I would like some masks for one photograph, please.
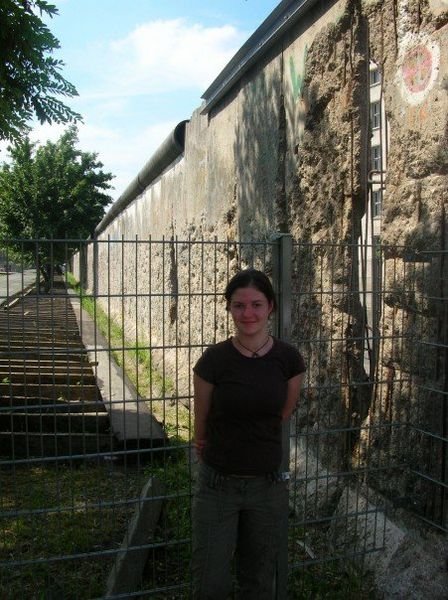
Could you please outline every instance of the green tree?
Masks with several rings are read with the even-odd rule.
[[[42,123],[71,123],[81,120],[81,116],[63,103],[58,97],[72,97],[77,95],[76,88],[62,76],[60,71],[64,63],[52,56],[53,51],[61,46],[58,41],[36,13],[45,14],[52,18],[58,12],[56,7],[43,0],[0,0],[0,139],[16,141],[29,131],[28,122],[35,116]]]
[[[76,126],[71,126],[55,143],[49,141],[40,147],[26,139],[9,148],[11,160],[0,167],[0,238],[24,258],[34,260],[40,269],[45,265],[66,262],[71,253],[79,247],[79,240],[84,240],[90,236],[105,213],[105,208],[113,199],[105,192],[111,188],[110,182],[113,177],[111,173],[104,172],[102,163],[97,160],[97,154],[80,151],[76,146],[78,141]],[[43,270],[44,276],[49,275]]]

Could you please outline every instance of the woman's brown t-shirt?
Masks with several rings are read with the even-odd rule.
[[[304,361],[298,350],[291,345],[274,338],[274,343],[269,352],[262,356],[254,358],[242,355],[234,346],[230,339],[207,348],[194,367],[194,372],[204,380],[214,385],[210,410],[207,417],[206,444],[203,455],[204,462],[224,474],[249,475],[259,475],[274,472],[279,468],[282,456],[281,439],[281,413],[287,397],[287,387],[289,379],[305,371]]]

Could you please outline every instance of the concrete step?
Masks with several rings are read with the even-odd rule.
[[[49,325],[46,327],[39,317],[39,321],[35,323],[19,323],[14,326],[0,321],[0,331],[1,339],[7,339],[30,342],[36,338],[65,340],[68,339],[76,339],[77,335],[75,324],[68,324],[67,328],[60,326],[52,330]],[[30,334],[32,337],[27,340],[26,334]]]
[[[10,459],[42,458],[68,460],[77,455],[118,452],[117,458],[127,456],[126,460],[144,460],[148,453],[141,454],[141,450],[164,445],[166,436],[162,426],[156,420],[145,403],[122,375],[122,370],[112,361],[108,341],[103,338],[88,314],[81,315],[81,302],[61,287],[61,296],[29,295],[12,304],[6,313],[0,313],[0,455]]]
[[[58,433],[2,432],[0,434],[0,455],[8,458],[19,459],[56,457],[68,459],[76,455],[96,454],[113,452],[116,448],[116,440],[108,434],[86,433]]]
[[[86,401],[101,400],[101,395],[96,385],[78,385],[72,386],[65,383],[57,384],[59,383],[44,383],[40,384],[32,383],[0,383],[0,397],[5,396],[14,397],[18,396],[23,397],[35,397],[43,399],[48,399],[52,401],[58,400],[73,401]]]
[[[32,397],[17,396],[13,397],[6,395],[0,396],[0,411],[5,412],[13,410],[39,411],[46,412],[56,410],[62,412],[103,412],[105,408],[103,403],[99,401],[83,401],[73,400],[69,401],[61,399],[57,399],[43,398],[38,396]]]
[[[85,349],[76,341],[67,339],[67,341],[61,340],[60,336],[56,341],[54,338],[41,338],[29,335],[26,340],[26,344],[24,341],[16,339],[8,340],[8,342],[0,341],[0,353],[19,351],[24,352],[30,351],[31,352],[38,350],[42,354],[46,352],[50,355],[56,355],[60,352],[68,352],[69,350],[78,353],[85,353]]]
[[[69,349],[66,347],[53,347],[49,350],[44,348],[40,348],[24,349],[23,346],[13,348],[0,350],[0,356],[9,356],[13,361],[40,362],[62,361],[83,363],[88,361],[86,349]]]
[[[92,368],[96,366],[95,362],[89,362],[86,356],[74,356],[69,360],[65,360],[58,357],[50,358],[33,359],[28,357],[4,359],[0,357],[0,374],[6,376],[11,372],[25,373],[42,372],[53,372],[56,370],[63,370],[64,372],[75,373],[92,372]]]
[[[9,384],[17,384],[28,385],[33,384],[37,385],[50,384],[76,386],[96,385],[96,380],[90,368],[84,372],[78,371],[74,373],[67,369],[61,366],[53,370],[49,369],[43,370],[36,368],[32,370],[27,369],[23,371],[18,371],[2,372],[0,367],[0,381],[5,387]]]
[[[0,431],[7,432],[13,432],[68,433],[80,433],[84,432],[91,433],[108,433],[110,430],[110,420],[107,412],[93,413],[95,412],[87,413],[80,412],[70,413],[60,413],[55,411],[52,413],[20,412],[0,413]]]

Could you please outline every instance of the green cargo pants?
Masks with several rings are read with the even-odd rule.
[[[193,504],[193,546],[192,563],[194,600],[226,600],[231,592],[233,583],[232,566],[235,557],[236,597],[242,600],[273,600],[276,596],[275,585],[279,551],[287,530],[288,506],[288,484],[275,475],[251,477],[226,476],[201,463]]]

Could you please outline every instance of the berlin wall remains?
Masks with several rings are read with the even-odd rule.
[[[440,327],[447,329],[447,317],[440,311],[447,293],[447,279],[441,251],[447,251],[448,107],[448,0],[339,0],[309,3],[310,8],[288,24],[222,96],[213,88],[186,124],[179,154],[140,189],[137,184],[113,216],[101,223],[82,260],[83,281],[123,326],[130,339],[149,331],[154,347],[209,343],[227,334],[223,307],[208,312],[194,303],[187,306],[177,292],[188,285],[191,289],[221,281],[250,261],[241,249],[212,254],[192,255],[177,262],[175,240],[202,240],[253,241],[270,239],[274,233],[290,233],[296,242],[313,244],[344,243],[348,245],[325,250],[318,270],[304,270],[295,259],[294,279],[317,291],[313,298],[307,297],[295,309],[293,340],[315,340],[317,327],[324,323],[331,350],[324,374],[311,344],[307,351],[310,381],[319,374],[322,384],[336,385],[341,372],[330,363],[347,354],[349,376],[358,381],[369,377],[364,355],[365,305],[350,292],[360,276],[358,244],[380,244],[386,248],[381,261],[382,285],[394,281],[385,297],[379,320],[371,326],[386,333],[376,366],[379,385],[359,387],[352,425],[417,418],[427,421],[433,419],[413,377],[406,340],[397,349],[394,334],[404,340],[419,331],[422,336],[440,335]],[[358,464],[380,465],[385,451],[404,454],[403,441],[378,428],[367,440],[360,436],[352,447],[352,460]],[[350,399],[327,395],[313,411],[313,398],[308,396],[296,419],[306,427],[320,427],[319,414],[338,416],[347,410]],[[380,126],[379,163],[372,142],[372,88],[380,84],[379,106],[383,119]],[[165,368],[181,371],[185,387],[189,385],[187,350],[184,365],[165,349]],[[390,494],[405,495],[406,482],[385,481],[378,475],[377,488]],[[187,324],[196,311],[205,317],[197,336]],[[442,355],[420,353],[421,375],[425,365],[442,360]],[[341,290],[327,303],[319,301],[319,291],[324,287]],[[169,294],[146,307],[144,296],[159,290]],[[164,240],[164,245],[134,244],[135,240]],[[429,368],[436,389],[444,375]],[[381,193],[380,214],[373,214],[372,202]],[[331,467],[339,454],[329,453],[321,458]],[[427,322],[417,306],[438,317]],[[347,353],[347,335],[352,349]],[[338,271],[334,264],[346,265]]]

